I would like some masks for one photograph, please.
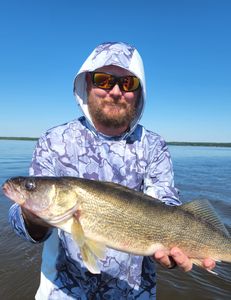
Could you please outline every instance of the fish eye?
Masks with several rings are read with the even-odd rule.
[[[31,179],[27,180],[26,180],[25,184],[25,188],[29,191],[31,191],[35,189],[36,187],[35,181]]]

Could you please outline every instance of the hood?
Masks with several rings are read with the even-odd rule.
[[[144,106],[146,90],[145,83],[145,78],[143,64],[142,59],[137,50],[132,46],[128,44],[121,42],[109,42],[98,45],[86,60],[83,64],[76,76],[74,82],[74,93],[76,100],[88,122],[89,125],[95,134],[99,134],[98,133],[95,128],[89,113],[87,102],[87,94],[86,73],[108,65],[113,65],[121,67],[129,71],[139,78],[140,80],[142,90],[140,98],[136,116],[132,122],[129,132],[126,132],[121,138],[125,138],[133,132],[140,119],[142,115]]]

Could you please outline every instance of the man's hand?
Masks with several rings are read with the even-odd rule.
[[[174,267],[175,266],[177,266],[185,272],[187,272],[191,270],[193,265],[189,258],[177,247],[173,247],[170,251],[159,250],[155,252],[154,257],[155,260],[163,266],[170,269]],[[208,270],[209,271],[213,269],[216,265],[215,261],[209,258],[207,258],[202,261],[202,267]]]

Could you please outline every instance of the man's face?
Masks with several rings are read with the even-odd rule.
[[[128,128],[131,122],[135,118],[137,104],[140,93],[140,89],[132,92],[126,92],[121,90],[117,83],[111,90],[104,90],[100,88],[94,86],[92,83],[90,73],[87,77],[88,95],[88,104],[89,112],[96,128],[98,123],[102,127],[116,128],[124,128],[124,132]],[[105,72],[116,76],[120,76],[133,75],[133,74],[126,70],[116,66],[105,66],[96,70],[96,71],[101,72]]]

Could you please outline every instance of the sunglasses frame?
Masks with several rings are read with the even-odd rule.
[[[140,87],[140,81],[138,77],[134,75],[118,76],[116,76],[112,74],[104,72],[99,72],[93,71],[95,72],[89,72],[89,73],[91,76],[91,80],[93,85],[98,88],[105,90],[109,90],[113,89],[116,84],[118,84],[121,90],[125,92],[133,92],[139,89]],[[113,84],[110,88],[106,88],[100,87],[95,83],[94,78],[95,74],[104,74],[112,76]],[[122,80],[128,77],[134,77],[138,79],[139,80],[139,84],[138,84],[137,88],[136,88],[132,90],[124,90],[123,85],[123,84]]]

